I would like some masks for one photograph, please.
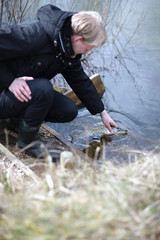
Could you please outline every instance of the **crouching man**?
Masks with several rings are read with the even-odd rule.
[[[71,121],[77,116],[78,112],[77,106],[68,98],[54,90],[50,81],[56,74],[61,73],[70,86],[91,114],[100,114],[102,121],[107,128],[112,132],[112,126],[117,126],[104,109],[104,106],[93,84],[84,71],[81,62],[81,55],[86,53],[93,48],[102,46],[106,40],[106,32],[101,17],[97,12],[89,11],[76,13],[64,11],[50,4],[40,8],[37,13],[37,20],[10,26],[7,30],[0,30],[0,119],[10,119],[10,124],[19,134],[17,144],[22,148],[38,139],[38,132],[41,125],[44,121],[54,122],[67,122]],[[36,144],[28,149],[29,153],[37,157],[44,157],[39,145]]]

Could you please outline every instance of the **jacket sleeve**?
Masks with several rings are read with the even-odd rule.
[[[79,98],[85,106],[89,111],[92,115],[102,112],[104,109],[104,105],[95,87],[90,79],[84,71],[80,61],[79,59],[74,65],[70,66],[67,67],[62,74],[68,83],[75,93]]]
[[[11,61],[16,61],[17,56],[18,57],[25,56],[30,54],[34,54],[34,52],[41,48],[46,40],[47,37],[43,28],[39,22],[38,21],[34,21],[34,22],[19,24],[21,25],[14,25],[10,27],[6,30],[0,30],[0,91],[1,91],[9,87],[9,86],[15,78],[15,74],[9,66],[8,62]]]
[[[44,42],[46,39],[46,34],[41,24],[37,21],[33,21],[33,22],[18,24],[20,25],[13,25],[8,28],[8,29],[4,30],[0,30],[0,61],[3,61],[30,54],[34,54],[35,50],[37,51],[39,49],[43,46]]]

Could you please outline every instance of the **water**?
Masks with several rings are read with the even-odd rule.
[[[93,116],[85,109],[80,110],[78,116],[73,122],[64,124],[48,124],[69,140],[78,146],[82,150],[87,151],[94,157],[97,148],[99,151],[97,154],[99,159],[105,158],[110,159],[116,158],[119,161],[128,161],[128,157],[132,160],[133,152],[153,151],[159,145],[160,139],[160,116],[159,99],[160,83],[159,79],[160,73],[160,13],[159,15],[160,4],[160,0],[123,0],[122,5],[112,22],[107,26],[108,34],[108,41],[106,45],[92,54],[89,58],[91,69],[90,74],[99,72],[106,88],[106,91],[103,97],[103,101],[106,109],[121,129],[127,130],[128,134],[116,136],[108,137],[101,135],[86,136],[85,129],[102,127],[101,119],[98,115]],[[86,3],[86,1],[79,1],[78,5],[74,5],[74,10],[80,10],[92,6],[95,1],[91,0]],[[56,4],[62,8],[64,4],[66,9],[71,9],[71,2],[66,0],[61,3],[61,1],[51,1],[51,3]],[[96,1],[100,3],[99,10],[104,8],[105,1]],[[42,0],[40,5],[46,4]]]

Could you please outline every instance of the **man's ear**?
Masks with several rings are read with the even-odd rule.
[[[75,42],[83,39],[83,37],[79,35],[73,35],[72,37],[72,41]]]

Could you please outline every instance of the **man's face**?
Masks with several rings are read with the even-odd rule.
[[[94,46],[89,45],[85,43],[84,42],[82,37],[77,35],[73,35],[72,38],[72,45],[75,55],[81,54],[85,54],[84,55],[90,50],[94,48]]]

